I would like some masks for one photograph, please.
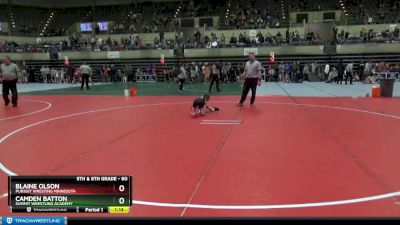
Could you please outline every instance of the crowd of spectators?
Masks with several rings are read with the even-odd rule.
[[[263,29],[269,27],[280,27],[280,20],[281,18],[273,14],[271,8],[266,8],[258,9],[256,8],[253,1],[253,4],[242,5],[238,5],[234,7],[232,11],[229,12],[229,16],[224,19],[224,23],[221,29]]]
[[[197,30],[190,36],[185,38],[182,31],[177,31],[174,39],[164,37],[164,32],[161,32],[151,41],[144,42],[140,34],[134,33],[130,35],[126,35],[117,40],[110,37],[106,38],[101,38],[89,35],[84,35],[80,33],[73,33],[65,40],[56,43],[52,42],[38,42],[34,44],[18,43],[14,41],[4,41],[0,42],[0,52],[47,52],[70,51],[117,51],[147,49],[156,49],[201,48],[216,48],[239,47],[273,46],[290,45],[320,45],[322,42],[318,34],[312,32],[306,33],[304,37],[297,30],[291,31],[287,30],[283,33],[278,31],[275,35],[258,31],[255,37],[250,37],[246,32],[228,35],[227,32],[218,34],[212,32],[208,35],[203,36],[201,32]],[[400,29],[396,27],[392,29],[386,29],[378,33],[372,29],[368,30],[361,28],[359,35],[350,35],[350,33],[344,30],[337,32],[336,39],[336,44],[365,43],[398,43],[400,40]]]
[[[244,2],[229,1],[229,7],[226,6],[226,2],[213,3],[197,0],[191,0],[186,3],[165,3],[154,2],[138,3],[134,1],[131,5],[111,6],[97,6],[94,10],[90,7],[45,10],[41,8],[14,6],[9,9],[0,11],[3,15],[14,15],[16,22],[11,28],[11,32],[27,34],[39,36],[40,32],[45,36],[55,36],[66,35],[70,26],[74,23],[96,21],[114,21],[115,25],[109,28],[108,33],[118,33],[125,34],[158,32],[162,30],[167,31],[178,30],[180,26],[178,18],[205,16],[221,16],[221,29],[259,29],[269,27],[286,27],[289,17],[288,13],[293,12],[321,10],[341,10],[341,6],[337,1],[321,0],[303,0],[292,2],[270,1],[271,4],[260,4],[255,0]],[[369,24],[396,23],[400,22],[400,0],[377,0],[373,1],[361,0],[346,0],[345,4],[347,12],[347,24]],[[220,10],[229,10],[225,17],[221,15]],[[54,17],[50,17],[49,11],[54,13]],[[0,16],[6,22],[9,18]],[[43,28],[50,21],[47,30]]]
[[[359,33],[359,35],[356,34],[352,35],[347,31],[346,32],[343,28],[340,32],[334,31],[334,35],[336,33],[335,39],[337,44],[356,43],[372,43],[370,42],[378,43],[380,42],[385,43],[389,42],[390,43],[399,42],[400,40],[400,30],[398,26],[383,30],[379,32],[378,32],[373,29],[368,29],[362,28]]]
[[[348,22],[351,24],[372,24],[395,23],[400,23],[400,15],[399,11],[400,7],[400,0],[384,0],[374,1],[360,0],[362,1],[356,0],[350,0],[346,2],[349,6],[349,16]]]
[[[367,61],[353,62],[343,63],[341,59],[339,62],[318,63],[317,61],[313,62],[288,62],[268,63],[263,66],[261,74],[264,81],[269,82],[299,83],[311,81],[324,81],[327,83],[333,83],[342,84],[344,79],[346,85],[349,77],[351,82],[361,82],[369,84],[376,84],[379,80],[379,73],[393,72],[399,74],[400,68],[400,64],[389,64],[384,62],[374,63]],[[135,67],[131,65],[125,65],[106,64],[102,65],[92,65],[91,81],[100,82],[120,82],[153,81],[178,82],[178,75],[181,68],[176,66],[159,65],[151,64],[144,66]],[[234,83],[240,81],[244,71],[244,64],[234,64],[230,62],[193,62],[181,64],[188,74],[186,82],[192,83],[207,82],[206,74],[206,70],[215,64],[219,71],[219,80],[223,83]],[[79,67],[70,64],[64,67],[55,67],[43,66],[40,68],[26,67],[22,67],[26,72],[27,80],[35,82],[56,83],[75,83],[80,82],[80,74]],[[40,76],[35,76],[35,72]]]

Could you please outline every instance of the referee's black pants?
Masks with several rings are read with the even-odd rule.
[[[253,104],[255,100],[256,94],[256,90],[258,83],[258,78],[246,78],[243,86],[243,90],[240,102],[240,104],[243,104],[245,101],[248,94],[251,88],[252,94],[250,103]]]
[[[220,92],[219,83],[220,82],[219,79],[218,75],[212,75],[211,82],[209,87],[209,91],[211,94],[211,90],[214,84],[215,81],[216,85],[217,92]]]
[[[186,79],[184,78],[179,78],[178,80],[180,85],[179,88],[179,90],[183,90],[183,86],[185,82]]]
[[[88,85],[89,81],[89,74],[82,74],[81,83],[81,90],[83,89],[85,82],[86,84],[87,91],[89,88],[89,83]]]
[[[338,77],[336,83],[338,84],[342,84],[344,75],[343,72],[342,73],[338,73]]]
[[[17,104],[18,99],[17,84],[17,80],[19,79],[15,79],[13,80],[3,80],[2,83],[2,93],[5,105],[7,105],[11,102],[10,101],[8,97],[10,90],[12,94],[12,103],[15,107]]]
[[[352,72],[346,72],[345,83],[346,85],[347,83],[347,81],[350,80],[350,84],[352,84],[353,80]]]

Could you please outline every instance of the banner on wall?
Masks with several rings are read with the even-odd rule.
[[[390,24],[389,26],[389,30],[390,32],[394,32],[394,31],[397,26],[397,24]]]
[[[109,51],[108,54],[108,59],[119,59],[120,57],[120,55],[118,51]]]
[[[256,55],[258,55],[258,48],[244,48],[244,56],[246,56],[251,52],[252,52]]]

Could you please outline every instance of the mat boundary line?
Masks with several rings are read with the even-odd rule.
[[[373,201],[385,199],[400,196],[400,191],[398,192],[394,192],[386,194],[360,198],[344,200],[326,202],[312,203],[288,204],[264,205],[217,205],[195,204],[178,204],[170,203],[150,202],[146,201],[132,200],[133,204],[149,206],[163,207],[178,208],[184,208],[207,209],[235,210],[240,210],[275,209],[301,208],[322,207],[326,206],[343,205],[358,203]]]
[[[31,115],[37,114],[41,112],[45,111],[51,108],[52,106],[52,104],[48,102],[44,101],[36,100],[21,100],[23,101],[34,102],[38,102],[47,104],[47,107],[43,108],[33,112],[27,113],[21,115],[8,117],[2,118],[0,118],[0,121],[3,121],[17,118],[24,117]]]
[[[264,205],[214,205],[192,204],[182,204],[166,203],[132,200],[132,203],[139,205],[155,206],[162,207],[184,208],[215,209],[245,210],[247,209],[251,210],[258,209],[277,209],[298,208],[317,207],[337,205],[341,205],[359,203],[380,200],[400,196],[400,191],[390,193],[367,197],[337,201],[314,203],[290,204]],[[70,114],[52,118],[34,123],[15,130],[0,139],[0,144],[13,135],[19,132],[34,126],[48,122],[64,118],[98,112],[108,111],[120,109],[133,108],[137,108],[150,106],[171,105],[188,104],[191,102],[177,102],[173,103],[163,103],[145,104],[139,105],[114,107],[94,110]],[[301,105],[309,107],[324,108],[328,108],[347,111],[359,112],[387,117],[396,119],[400,119],[400,117],[392,115],[364,110],[333,106],[293,103],[271,102],[258,102],[261,104],[290,105],[296,106]],[[0,162],[0,169],[7,174],[13,176],[18,175],[7,168]],[[231,104],[235,102],[228,101],[216,101],[216,103],[224,103]],[[9,195],[7,194],[3,194],[0,199]]]

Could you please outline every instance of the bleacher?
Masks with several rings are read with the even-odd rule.
[[[352,1],[306,0],[294,2],[286,0],[258,0],[254,1],[238,0],[230,0],[225,2],[211,3],[205,4],[198,0],[195,1],[189,1],[184,4],[173,2],[146,2],[128,5],[96,6],[93,10],[91,6],[75,8],[58,9],[54,8],[50,9],[46,8],[11,5],[10,7],[6,5],[0,5],[0,21],[10,22],[11,34],[38,36],[42,31],[50,17],[50,12],[55,13],[45,32],[45,36],[53,36],[61,33],[65,34],[71,27],[74,23],[96,21],[100,22],[105,21],[111,21],[115,22],[109,33],[129,33],[129,27],[135,23],[135,33],[158,32],[161,26],[168,30],[173,30],[172,22],[175,17],[182,18],[194,16],[220,16],[220,29],[237,29],[241,20],[233,20],[230,22],[232,15],[237,15],[241,10],[249,8],[258,10],[256,15],[246,15],[246,20],[257,19],[260,15],[265,22],[261,27],[269,26],[274,28],[278,23],[281,28],[289,25],[289,12],[302,12],[320,10],[340,10],[342,1],[348,13],[346,24],[367,24],[369,16],[373,18],[373,24],[394,23],[400,21],[400,1],[383,0],[365,1]],[[239,29],[252,28],[260,28],[256,25],[241,25]],[[176,15],[178,3],[182,8]],[[134,21],[132,20],[134,14],[138,15],[138,19]],[[224,14],[229,10],[229,14]],[[119,28],[123,25],[123,29]]]

